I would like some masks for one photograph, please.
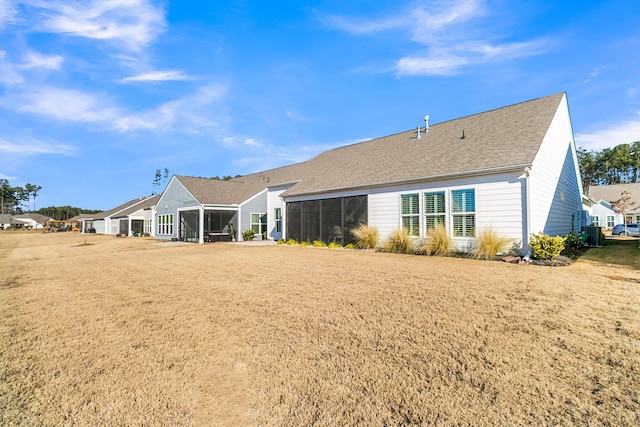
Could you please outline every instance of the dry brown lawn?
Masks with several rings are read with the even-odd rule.
[[[283,246],[262,247],[217,243],[205,245],[159,246],[148,239],[91,235],[0,232],[0,425],[213,425],[230,426],[375,425],[639,425],[640,417],[640,270],[582,260],[568,267],[548,267],[473,260]]]

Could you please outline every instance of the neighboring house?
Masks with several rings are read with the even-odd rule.
[[[9,214],[0,214],[0,229],[10,229],[11,225],[11,215]]]
[[[606,203],[606,205],[611,206],[616,201],[620,199],[624,191],[628,191],[631,197],[632,207],[628,207],[625,214],[625,218],[624,221],[620,212],[620,217],[616,217],[616,224],[626,221],[628,223],[640,223],[640,183],[629,183],[625,184],[621,184],[598,186],[589,186],[588,193],[592,199],[602,201]]]
[[[111,216],[112,225],[117,222],[118,234],[129,235],[146,233],[152,236],[154,228],[152,211],[161,195],[154,195],[143,200],[141,203],[137,203]]]
[[[36,213],[30,212],[30,213],[21,214],[11,216],[12,224],[17,226],[21,228],[28,227],[36,229],[44,228],[46,221],[52,218]]]
[[[490,228],[511,239],[521,252],[528,252],[529,235],[539,232],[562,235],[579,230],[586,213],[582,210],[581,183],[566,94],[559,94],[533,100],[324,152],[309,161],[225,181],[179,176],[172,177],[156,206],[156,238],[177,239],[202,243],[210,238],[229,236],[240,240],[242,231],[252,228],[267,239],[292,238],[301,241],[334,241],[345,244],[353,240],[352,228],[363,222],[378,229],[381,242],[394,231],[404,226],[413,237],[424,237],[430,228],[442,223],[451,235],[458,250],[469,250],[476,234]]]
[[[595,226],[599,226],[605,229],[612,229],[616,224],[624,223],[624,218],[621,212],[606,201],[601,199],[591,207],[591,224]]]
[[[139,209],[150,208],[149,204],[157,200],[158,196],[150,196],[141,198],[134,199],[109,210],[86,216],[80,215],[81,223],[80,229],[84,232],[94,228],[96,233],[116,235],[120,234],[129,235],[132,228],[132,221],[143,221],[147,217],[138,213]],[[148,216],[150,220],[152,216],[150,212]]]

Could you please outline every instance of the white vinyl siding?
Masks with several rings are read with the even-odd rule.
[[[451,192],[457,190],[473,189],[475,194],[475,227],[476,231],[491,227],[505,237],[511,239],[516,247],[522,248],[525,243],[523,224],[526,220],[523,207],[525,192],[524,169],[521,171],[483,176],[454,179],[375,189],[369,193],[369,225],[378,229],[380,242],[384,242],[392,232],[402,225],[401,214],[401,195],[419,194],[420,209],[421,237],[426,237],[427,199],[429,193],[445,193],[445,227],[453,237],[452,213],[450,206]],[[470,237],[454,237],[454,250],[469,251]]]
[[[550,235],[564,235],[574,231],[578,211],[581,207],[581,186],[579,173],[577,167],[577,160],[566,97],[564,97],[559,106],[549,127],[531,168],[530,190],[531,233],[543,232]]]

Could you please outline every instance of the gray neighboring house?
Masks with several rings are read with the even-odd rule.
[[[82,232],[88,232],[89,229],[95,229],[95,233],[116,235],[120,234],[131,235],[133,221],[143,221],[143,227],[146,217],[143,213],[142,217],[137,211],[146,207],[150,207],[149,203],[153,203],[160,197],[156,195],[131,200],[112,209],[94,214],[84,214],[80,216]],[[150,208],[147,217],[152,222],[152,216]],[[154,229],[149,221],[150,230]],[[140,224],[136,222],[136,227]]]
[[[143,200],[142,202],[134,204],[121,211],[116,213],[111,216],[112,225],[117,222],[118,234],[126,235],[139,234],[147,234],[152,236],[154,228],[153,223],[153,210],[161,195],[153,195]]]
[[[353,240],[352,229],[361,222],[378,228],[381,241],[403,226],[414,238],[424,238],[429,230],[439,224],[444,225],[459,250],[470,250],[477,233],[490,228],[511,239],[520,252],[527,253],[530,234],[539,232],[562,235],[579,230],[586,215],[582,208],[582,188],[566,93],[549,96],[433,125],[426,124],[404,132],[323,152],[309,161],[225,181],[179,176],[172,177],[156,206],[156,238],[175,239],[204,243],[210,237],[229,234],[239,241],[242,231],[251,228],[268,239],[293,238],[299,241],[320,240],[345,244]]]
[[[614,222],[617,224],[623,221],[630,223],[640,223],[640,183],[627,183],[625,184],[619,184],[599,186],[590,186],[588,190],[588,194],[592,199],[598,201],[603,207],[609,207],[609,213],[600,218],[600,225],[606,227],[611,223],[606,218],[614,215]],[[623,191],[628,191],[631,196],[631,202],[634,203],[632,207],[628,208],[623,218],[619,210],[615,210],[611,207],[611,203],[620,199]],[[595,210],[593,215],[596,215]]]

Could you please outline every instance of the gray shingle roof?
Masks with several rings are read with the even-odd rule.
[[[141,202],[126,208],[120,212],[113,215],[113,218],[122,218],[127,216],[141,209],[149,208],[155,205],[159,199],[161,195],[154,195],[145,199]]]
[[[626,184],[620,184],[600,186],[590,186],[588,190],[589,196],[595,200],[603,200],[610,202],[620,199],[622,192],[626,190],[631,193],[632,200],[637,204],[633,207],[633,211],[640,211],[640,183],[628,183]]]
[[[431,178],[525,165],[530,165],[536,156],[544,137],[564,95],[560,94],[537,99],[433,125],[428,132],[417,139],[415,129],[405,132],[324,152],[308,162],[311,166],[302,180],[284,194],[289,196],[368,186],[384,185],[388,183]]]
[[[386,185],[396,182],[435,179],[439,177],[521,167],[532,164],[565,92],[433,125],[417,139],[415,129],[384,137],[323,152],[309,161],[253,174],[226,181],[180,176],[176,176],[202,204],[239,204],[267,187],[279,184],[297,182],[282,195],[293,196]]]
[[[94,219],[101,220],[119,213],[133,206],[137,205],[149,197],[144,197],[131,200],[118,206],[106,211],[100,212],[94,215]]]

